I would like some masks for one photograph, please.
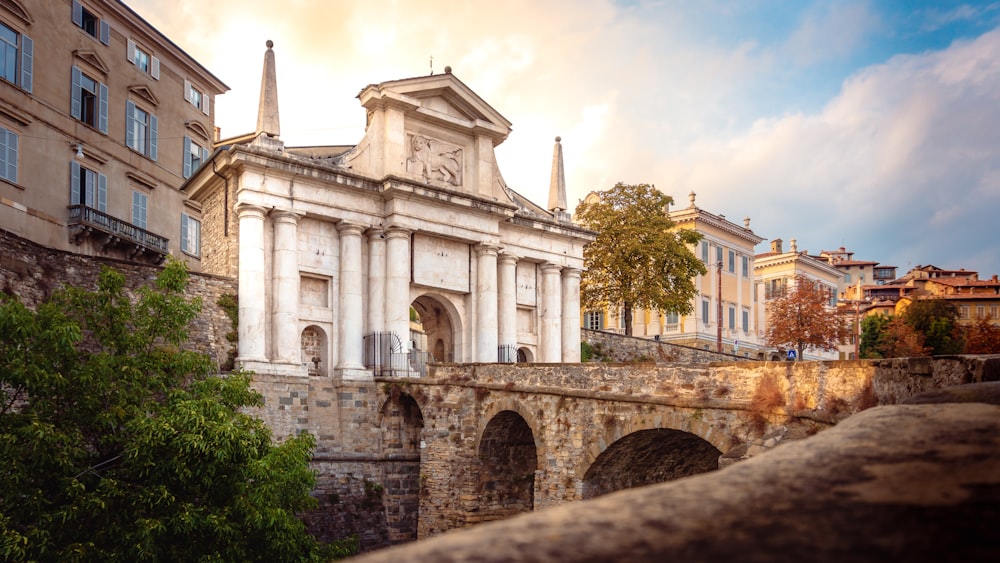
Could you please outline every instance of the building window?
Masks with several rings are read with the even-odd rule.
[[[785,286],[785,280],[782,278],[775,278],[770,280],[765,281],[765,299],[770,299],[779,297],[784,294]]]
[[[132,206],[132,224],[144,230],[147,228],[147,198],[146,194],[138,191],[133,191]]]
[[[708,299],[702,299],[702,316],[704,325],[709,325],[710,323],[709,313],[710,309],[710,303]]]
[[[588,311],[584,313],[584,328],[591,330],[601,330],[603,327],[603,312],[599,311]]]
[[[668,329],[676,330],[679,324],[679,317],[678,313],[674,312],[675,313],[667,313],[665,316],[665,324]]]
[[[127,40],[127,50],[126,57],[128,61],[134,65],[142,72],[149,75],[153,78],[158,80],[160,77],[160,62],[158,58],[152,55],[142,47],[137,44],[132,38]]]
[[[157,160],[157,120],[156,116],[145,111],[131,101],[126,101],[126,146],[148,157],[153,160]]]
[[[75,161],[71,161],[71,184],[70,188],[71,198],[70,205],[82,205],[103,212],[107,212],[107,176],[81,166]]]
[[[736,330],[736,311],[735,307],[731,306],[728,309],[728,315],[729,327],[728,325],[729,330]]]
[[[728,273],[735,273],[736,269],[735,264],[736,253],[732,250],[729,250],[728,253],[729,264],[728,265]]]
[[[745,255],[742,258],[742,277],[749,278],[749,257]]]
[[[721,246],[717,246],[716,249],[716,262],[717,264],[721,264],[723,260],[723,247]]]
[[[96,38],[106,45],[110,44],[110,26],[108,22],[103,20],[88,10],[79,2],[74,0],[72,4],[72,20],[74,24],[82,29],[91,36]]]
[[[186,253],[195,256],[200,256],[200,221],[182,212],[181,219],[181,250]]]
[[[107,133],[108,89],[105,85],[83,73],[78,67],[74,66],[72,70],[72,89],[71,116],[99,130],[103,133]]]
[[[1000,312],[1000,306],[996,305],[991,305],[990,308],[990,313],[991,319],[996,320],[1000,317],[998,317],[998,312]]]
[[[33,42],[29,37],[18,33],[0,22],[0,78],[18,86],[28,92],[32,92],[33,74]]]
[[[977,305],[976,308],[976,318],[979,319],[984,319],[986,315],[985,305]]]
[[[742,311],[742,330],[745,334],[749,334],[749,320],[750,314],[749,310],[744,308]]]
[[[0,126],[0,178],[1,178],[13,183],[17,183],[17,171],[18,145],[19,139],[18,135]]]
[[[969,306],[967,305],[963,305],[959,307],[959,318],[964,319],[968,319],[969,317]]]
[[[205,115],[209,115],[209,97],[192,85],[189,81],[185,80],[184,85],[184,93],[185,99],[195,107],[202,111]]]
[[[709,245],[707,241],[701,241],[701,248],[702,260],[705,265],[708,265],[709,261]]]
[[[209,151],[195,142],[189,137],[185,136],[183,152],[184,153],[183,174],[183,178],[189,178],[203,163],[207,161],[209,155]]]

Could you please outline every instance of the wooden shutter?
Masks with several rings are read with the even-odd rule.
[[[192,171],[191,146],[191,137],[185,136],[183,140],[183,178],[190,178]]]
[[[77,205],[81,203],[80,190],[80,179],[81,169],[79,164],[75,161],[71,161],[71,205]]]
[[[107,212],[107,177],[102,174],[98,174],[97,199],[97,209],[102,212]]]
[[[157,145],[158,147],[157,138],[158,122],[156,116],[152,114],[149,114],[149,151],[148,155],[151,160],[156,161],[158,152]]]
[[[98,128],[101,132],[106,134],[108,129],[108,89],[106,85],[99,82],[100,101],[99,109]]]
[[[126,100],[126,123],[125,142],[127,147],[134,148],[135,138],[134,139],[135,117],[135,104],[130,100]]]
[[[159,80],[160,78],[160,60],[154,56],[150,56],[150,74],[154,79]]]
[[[71,110],[71,116],[76,119],[81,119],[82,108],[81,93],[81,82],[82,74],[79,68],[73,65],[72,70],[72,87]]]
[[[28,36],[21,34],[21,70],[20,85],[23,90],[29,93],[33,92],[33,42]]]

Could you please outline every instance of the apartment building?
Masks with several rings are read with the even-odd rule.
[[[763,305],[754,296],[754,247],[764,239],[751,230],[749,217],[738,224],[696,206],[696,193],[690,192],[688,207],[671,210],[669,214],[678,229],[689,229],[702,234],[702,241],[691,251],[703,261],[708,271],[694,280],[698,293],[691,301],[691,314],[662,314],[656,311],[638,310],[633,312],[633,336],[654,338],[675,344],[735,354],[758,359],[763,350],[763,325],[759,324],[758,308]],[[591,311],[584,313],[583,324],[584,328],[625,332],[620,311]],[[599,197],[594,193],[587,197]]]
[[[809,255],[807,251],[799,251],[795,239],[790,239],[790,247],[788,251],[784,251],[782,239],[773,239],[770,252],[759,254],[755,256],[755,289],[758,300],[764,305],[758,308],[758,326],[768,327],[766,301],[778,296],[795,283],[797,276],[804,276],[819,283],[830,292],[830,308],[837,307],[838,284],[843,277],[842,272],[822,259]],[[838,358],[839,353],[812,349],[805,349],[802,360],[829,360]],[[781,359],[772,353],[768,359]]]
[[[40,244],[76,253],[105,256],[148,263],[159,263],[170,253],[186,261],[193,271],[200,270],[200,208],[178,189],[209,155],[215,135],[213,111],[215,97],[229,88],[124,3],[112,0],[1,0],[0,5],[0,187],[0,228]]]

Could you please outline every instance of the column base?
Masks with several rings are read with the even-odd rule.
[[[293,363],[272,362],[265,360],[256,360],[237,358],[236,362],[245,370],[260,374],[306,377],[308,376],[308,369],[305,365]]]
[[[346,381],[373,381],[374,379],[373,371],[362,367],[344,367],[335,369],[335,375],[340,379]]]

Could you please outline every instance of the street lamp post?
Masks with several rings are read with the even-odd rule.
[[[723,262],[720,260],[717,264],[717,345],[717,352],[721,353],[723,351],[722,342],[723,305],[722,304],[722,276]]]

